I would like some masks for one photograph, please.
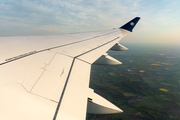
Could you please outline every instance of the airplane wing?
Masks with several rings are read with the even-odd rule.
[[[0,40],[0,120],[73,120],[86,120],[86,113],[100,114],[119,113],[123,111],[105,99],[94,92],[93,89],[89,88],[89,84],[91,64],[108,65],[117,65],[122,63],[111,57],[106,53],[109,49],[119,51],[128,49],[118,43],[124,36],[130,33],[140,18],[137,17],[126,24],[119,28],[105,31],[83,33],[41,36],[32,36],[10,37],[1,37]]]

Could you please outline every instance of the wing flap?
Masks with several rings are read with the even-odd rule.
[[[66,79],[70,69],[73,58],[57,53],[53,58],[49,64],[45,66],[43,74],[40,77],[37,82],[32,89],[32,91],[31,92],[38,95],[54,101],[58,102],[64,86]]]
[[[68,79],[67,77],[67,85],[65,89],[64,94],[60,100],[59,102],[59,106],[57,109],[57,120],[85,120],[86,116],[87,102],[88,92],[90,73],[91,65],[87,63],[77,59],[75,59],[73,64],[72,69],[69,74],[70,75]]]

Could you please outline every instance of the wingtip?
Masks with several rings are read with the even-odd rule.
[[[139,19],[141,18],[139,17],[135,17]]]
[[[140,19],[140,17],[136,17],[121,27],[120,28],[120,29],[124,29],[130,31],[131,33],[133,29],[137,23]]]

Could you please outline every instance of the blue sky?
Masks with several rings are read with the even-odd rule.
[[[36,0],[0,0],[0,36],[29,35],[39,35],[56,34],[77,32],[92,31],[102,30],[115,28],[119,27],[133,18],[137,16],[141,17],[140,21],[135,28],[134,33],[130,35],[125,38],[126,42],[131,42],[158,43],[162,44],[167,43],[173,43],[180,44],[180,0],[88,0]]]

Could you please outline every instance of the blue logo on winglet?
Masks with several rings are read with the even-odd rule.
[[[121,27],[119,28],[127,30],[131,32],[132,32],[133,29],[137,23],[139,21],[140,17],[137,17],[127,23]]]

